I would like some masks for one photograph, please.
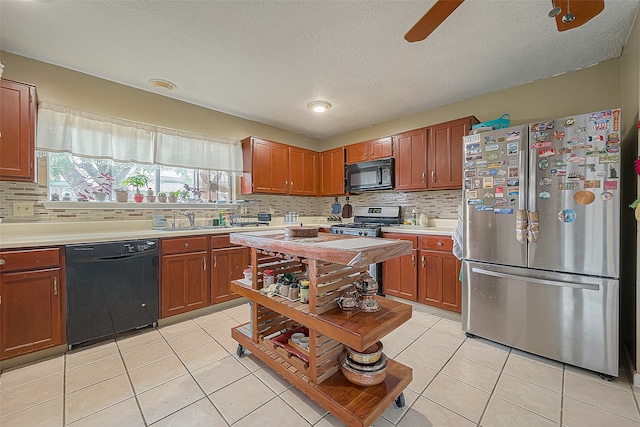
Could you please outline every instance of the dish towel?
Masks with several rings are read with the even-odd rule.
[[[463,252],[463,223],[461,211],[461,207],[459,205],[458,209],[457,220],[456,226],[452,235],[453,244],[453,248],[452,250],[453,254],[457,259],[461,260]]]

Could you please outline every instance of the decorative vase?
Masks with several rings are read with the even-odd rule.
[[[141,203],[143,201],[144,197],[145,196],[141,193],[137,193],[135,194],[134,195],[134,201],[137,203]]]
[[[116,201],[126,203],[128,200],[128,191],[116,190]]]

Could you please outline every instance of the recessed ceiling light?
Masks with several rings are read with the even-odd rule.
[[[172,90],[176,89],[177,86],[173,83],[169,81],[161,79],[149,79],[149,84],[154,87],[159,88],[167,89],[168,90]]]
[[[331,108],[331,104],[327,102],[323,101],[314,101],[308,104],[308,108],[314,111],[314,112],[321,113]]]

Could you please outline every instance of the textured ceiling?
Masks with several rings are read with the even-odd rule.
[[[316,138],[324,138],[594,64],[620,55],[632,25],[640,0],[605,0],[605,11],[583,26],[560,33],[547,15],[552,6],[552,0],[467,0],[424,42],[408,43],[402,37],[435,1],[294,1],[0,1],[0,49],[71,69]],[[334,107],[323,115],[314,114],[305,106],[315,99],[328,100]],[[178,86],[171,92],[149,87],[149,78],[168,79]]]

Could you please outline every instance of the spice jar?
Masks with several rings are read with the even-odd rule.
[[[308,303],[309,301],[309,281],[305,280],[301,280],[300,283],[299,295],[301,304],[302,303]]]
[[[252,280],[252,268],[250,267],[246,268],[245,268],[243,272],[245,280]]]
[[[273,270],[266,269],[263,273],[263,286],[267,286],[272,285],[275,281],[275,277],[274,272]]]
[[[299,288],[298,283],[294,282],[290,284],[289,294],[288,298],[292,300],[297,300],[299,297]]]

